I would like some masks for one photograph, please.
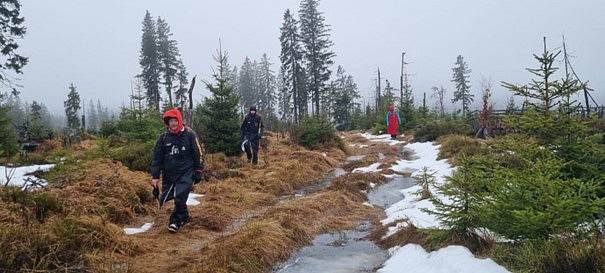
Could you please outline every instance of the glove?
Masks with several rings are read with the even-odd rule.
[[[194,170],[192,178],[195,185],[202,181],[203,177],[203,170],[201,169],[197,169],[199,170]]]

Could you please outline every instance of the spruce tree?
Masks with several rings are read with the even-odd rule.
[[[246,57],[243,63],[239,72],[238,85],[238,92],[241,99],[243,108],[246,108],[256,104],[257,100],[256,101],[255,86],[255,69],[253,64],[249,57]]]
[[[13,124],[19,125],[24,124],[27,120],[27,114],[26,116],[27,107],[23,107],[22,101],[20,97],[20,93],[14,88],[10,93],[5,95],[4,103],[3,104],[9,109],[7,114]]]
[[[396,89],[392,87],[389,80],[385,80],[385,86],[383,95],[381,100],[383,104],[381,109],[387,109],[388,105],[393,104],[395,103],[396,99],[395,95]]]
[[[159,92],[160,74],[160,62],[158,50],[158,41],[156,26],[151,14],[147,11],[143,21],[141,49],[139,60],[142,70],[138,76],[142,79],[145,88],[148,101],[148,106],[158,111],[160,110],[160,101],[161,97]]]
[[[329,68],[333,63],[332,59],[335,55],[330,48],[333,44],[330,39],[329,30],[329,25],[325,25],[325,19],[322,13],[318,10],[319,0],[303,0],[300,5],[300,25],[301,41],[304,49],[303,54],[306,72],[308,79],[308,89],[312,97],[312,103],[314,107],[314,115],[319,115],[320,111],[320,106],[321,94],[326,91],[326,84],[330,78],[331,72]]]
[[[352,118],[354,109],[358,109],[358,105],[355,101],[359,96],[357,86],[351,75],[345,74],[345,70],[340,66],[338,65],[335,82],[333,83],[334,93],[333,109],[331,114],[338,130],[343,130],[352,129]]]
[[[18,150],[18,144],[17,135],[14,127],[11,122],[10,118],[8,116],[8,107],[3,104],[0,104],[0,157],[9,157],[15,154]]]
[[[167,108],[171,108],[174,107],[174,102],[172,93],[177,81],[177,74],[183,65],[179,58],[180,54],[177,45],[177,41],[172,39],[172,34],[169,26],[165,20],[158,17],[157,22],[157,43],[158,57],[160,65],[160,72],[164,81],[161,83],[164,85],[166,94],[168,96],[168,100],[166,103]]]
[[[584,88],[585,84],[580,82],[576,79],[571,79],[570,77],[566,77],[560,80],[554,80],[552,76],[559,68],[554,66],[557,57],[562,51],[552,52],[546,48],[546,41],[544,37],[543,51],[541,55],[534,54],[534,58],[538,61],[540,66],[537,68],[527,68],[528,71],[537,77],[531,83],[524,85],[518,85],[505,82],[501,82],[504,87],[517,95],[536,100],[537,102],[528,101],[530,105],[534,106],[539,113],[545,116],[550,115],[552,108],[557,104],[557,99],[564,98],[576,93]]]
[[[406,121],[406,127],[408,128],[414,125],[415,119],[415,111],[413,91],[408,79],[408,73],[404,74],[403,88],[403,92],[400,92],[404,95],[400,99],[400,113]]]
[[[175,101],[176,105],[184,109],[188,102],[188,87],[189,89],[188,73],[181,59],[178,60],[177,71],[178,87],[175,92]]]
[[[278,112],[278,118],[283,121],[287,122],[291,122],[293,119],[294,108],[293,105],[292,94],[287,87],[289,82],[285,75],[283,65],[278,75],[277,79],[277,84],[276,88],[277,90]]]
[[[19,0],[0,0],[0,46],[1,48],[0,71],[12,71],[18,74],[22,73],[22,69],[28,62],[28,58],[21,55],[17,52],[19,46],[15,39],[23,38],[26,32],[26,28],[23,26],[24,20],[20,13],[21,4]],[[7,84],[12,87],[9,79],[5,73],[0,73],[0,82]]]
[[[72,82],[69,87],[69,91],[67,99],[64,103],[67,125],[68,128],[76,129],[80,129],[80,120],[78,115],[78,111],[81,107],[80,102],[80,97],[75,86]]]
[[[276,79],[274,73],[271,69],[271,64],[269,59],[267,55],[263,54],[260,61],[258,65],[258,85],[259,87],[257,97],[258,95],[258,102],[257,107],[259,112],[267,116],[274,115],[275,107],[274,108],[275,100],[275,81]]]
[[[134,85],[134,93],[131,95],[130,100],[132,101],[133,109],[137,113],[143,113],[146,108],[144,102],[146,98],[144,91],[144,88],[141,81],[137,80]],[[178,97],[177,95],[177,99],[182,99]],[[100,112],[99,115],[101,115]]]
[[[454,97],[452,100],[453,103],[460,101],[462,102],[462,115],[466,116],[469,110],[470,103],[472,103],[474,95],[471,92],[469,83],[470,83],[469,79],[471,71],[468,67],[468,64],[464,60],[463,56],[458,55],[457,60],[453,69],[453,76],[452,80],[455,84],[456,90],[454,93]]]
[[[284,21],[280,30],[281,53],[280,54],[281,68],[284,86],[283,87],[285,91],[289,92],[290,95],[282,94],[282,98],[291,98],[292,110],[285,110],[286,104],[283,105],[282,113],[291,112],[295,123],[297,123],[301,115],[301,104],[306,104],[306,99],[303,103],[301,92],[307,91],[300,86],[303,80],[304,80],[302,61],[303,52],[300,44],[300,35],[298,29],[298,23],[291,15],[290,10],[286,10],[283,19]]]
[[[228,59],[227,53],[219,49],[216,56],[214,58],[218,64],[213,77],[215,83],[207,83],[208,90],[212,93],[211,97],[205,98],[204,103],[201,109],[202,120],[206,124],[203,124],[205,130],[204,134],[207,148],[210,152],[222,152],[229,156],[239,155],[242,152],[239,146],[240,138],[240,120],[238,112],[239,97],[229,82],[226,76],[229,70]]]
[[[515,96],[511,96],[508,101],[506,107],[505,111],[507,115],[513,115],[518,110],[515,104],[514,97]]]
[[[41,105],[34,100],[30,106],[30,113],[29,117],[30,121],[29,139],[33,141],[39,141],[44,139],[47,135],[47,131],[48,129],[46,125],[43,120],[43,109]]]
[[[98,121],[98,117],[96,109],[94,103],[92,99],[90,99],[88,109],[88,113],[87,117],[88,121],[87,123],[89,128],[93,131],[94,131],[98,130],[99,126]]]
[[[418,109],[418,113],[420,117],[425,118],[428,116],[429,111],[428,107],[426,103],[426,92],[424,92],[423,95],[423,99],[422,104]]]

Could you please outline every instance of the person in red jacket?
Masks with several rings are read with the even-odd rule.
[[[395,110],[395,106],[391,103],[388,107],[388,111],[386,115],[386,117],[387,133],[390,134],[392,139],[396,139],[398,132],[398,128],[401,123],[401,120],[399,112]]]
[[[166,131],[160,135],[156,143],[153,154],[153,160],[151,166],[152,185],[157,192],[159,186],[160,176],[162,177],[162,191],[160,199],[160,206],[170,200],[174,199],[175,205],[171,215],[168,228],[170,232],[177,232],[177,230],[189,221],[189,215],[186,202],[194,184],[201,180],[203,165],[201,158],[202,154],[202,150],[195,132],[183,124],[181,112],[176,108],[164,112],[163,119],[166,127]]]

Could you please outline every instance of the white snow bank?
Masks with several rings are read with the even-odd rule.
[[[379,166],[382,164],[380,163],[374,163],[370,165],[365,167],[356,168],[351,172],[356,173],[366,173],[375,172],[379,172]]]
[[[46,164],[44,165],[36,165],[17,167],[10,167],[0,166],[0,186],[8,185],[13,186],[20,186],[23,190],[30,185],[32,179],[38,183],[43,186],[47,186],[47,182],[45,180],[37,178],[34,176],[28,174],[38,171],[47,171],[55,166],[55,164]],[[7,175],[9,176],[7,181]]]
[[[414,244],[409,244],[400,248],[394,249],[390,258],[385,262],[384,267],[376,271],[379,273],[405,273],[409,272],[436,273],[509,273],[510,272],[490,259],[481,259],[477,258],[466,248],[462,246],[449,246],[433,252],[427,253],[421,246]]]
[[[361,144],[355,143],[353,144],[352,144],[347,145],[351,147],[364,148],[369,147],[369,145],[365,144]]]
[[[396,140],[391,139],[391,136],[387,134],[375,135],[374,135],[367,133],[360,133],[360,135],[371,141],[378,142],[384,142],[392,146],[393,145],[401,144],[405,143],[404,141]]]
[[[392,226],[388,227],[388,229],[386,233],[382,238],[384,239],[391,236],[403,228],[408,226],[408,222],[399,222],[394,226]]]
[[[420,200],[417,193],[421,190],[420,186],[416,185],[400,191],[405,198],[386,209],[387,218],[381,221],[384,225],[389,224],[402,219],[406,219],[411,223],[420,228],[438,228],[442,227],[437,218],[433,215],[423,211],[423,209],[435,210],[434,206],[428,199]],[[389,169],[400,172],[411,172],[412,176],[419,174],[422,168],[426,166],[430,169],[430,172],[434,172],[436,185],[434,186],[439,186],[445,184],[445,177],[451,175],[454,169],[446,160],[437,160],[440,145],[434,145],[430,142],[412,143],[405,146],[414,151],[416,156],[414,160],[400,160]],[[438,193],[436,187],[431,187],[432,194],[443,201],[448,203],[448,198]],[[388,232],[389,236],[396,232],[399,228],[394,228]]]
[[[145,224],[138,228],[125,228],[123,229],[126,235],[131,235],[145,232],[149,230],[152,227],[153,223],[145,223]]]
[[[197,199],[203,197],[203,195],[192,193],[190,193],[186,202],[186,205],[189,206],[196,206],[200,204],[200,201]]]

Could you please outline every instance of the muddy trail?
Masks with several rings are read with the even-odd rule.
[[[284,266],[279,264],[291,262],[307,247],[323,243],[333,243],[333,232],[360,243],[352,251],[359,247],[365,251],[369,248],[381,257],[363,265],[373,267],[385,258],[385,253],[365,238],[383,214],[381,207],[386,206],[400,198],[391,196],[393,187],[403,187],[411,182],[385,168],[380,172],[366,172],[364,168],[374,163],[389,164],[402,156],[404,141],[394,144],[369,141],[358,134],[348,133],[342,136],[348,147],[348,155],[336,150],[318,152],[287,148],[276,139],[266,162],[262,157],[260,166],[254,167],[225,162],[225,158],[210,158],[209,168],[223,169],[226,174],[224,178],[197,185],[194,190],[196,198],[191,198],[189,206],[191,221],[176,234],[169,233],[166,228],[171,204],[144,217],[137,218],[129,227],[139,227],[147,223],[153,225],[147,231],[127,236],[144,249],[141,253],[131,256],[112,255],[100,268],[115,272],[227,272],[268,272]],[[398,178],[386,178],[390,175]]]
[[[132,235],[123,235],[125,240],[136,247],[135,251],[125,253],[120,251],[98,251],[90,259],[90,270],[96,272],[269,272],[303,247],[312,243],[315,237],[323,233],[356,228],[364,221],[369,229],[380,217],[381,210],[367,205],[366,191],[385,181],[382,175],[356,171],[379,158],[386,160],[399,156],[399,150],[384,143],[369,144],[355,134],[346,134],[342,136],[350,149],[348,155],[338,149],[311,151],[291,146],[288,139],[271,136],[272,144],[262,157],[259,166],[254,167],[220,155],[209,155],[206,159],[207,168],[218,173],[214,178],[195,186],[188,202],[191,221],[175,234],[169,233],[166,227],[172,207],[171,202],[159,210],[153,202],[147,204],[143,214],[133,212],[130,218],[115,224]],[[137,186],[145,186],[146,174],[134,172],[127,180],[137,180]]]
[[[77,156],[66,160],[43,175],[50,186],[31,197],[38,200],[60,201],[62,205],[44,213],[32,208],[32,215],[15,213],[23,206],[9,198],[20,191],[6,191],[0,199],[0,220],[8,224],[2,233],[29,239],[13,239],[20,244],[8,245],[10,253],[27,253],[37,244],[54,246],[55,250],[33,255],[31,271],[41,268],[59,268],[63,272],[271,272],[290,264],[289,269],[298,269],[297,261],[304,261],[305,252],[319,254],[311,247],[318,246],[335,247],[348,249],[351,255],[373,253],[359,265],[368,271],[384,259],[384,251],[366,238],[377,228],[384,217],[384,208],[400,197],[392,195],[394,189],[404,187],[411,182],[403,178],[407,173],[391,170],[390,166],[399,159],[406,156],[404,139],[396,141],[372,140],[358,133],[341,134],[347,148],[347,153],[335,148],[312,151],[293,145],[287,137],[269,133],[270,146],[262,154],[259,166],[247,165],[241,158],[231,158],[218,154],[206,155],[205,167],[214,174],[208,180],[195,186],[187,202],[192,220],[174,235],[166,229],[173,203],[169,203],[160,209],[151,195],[148,173],[130,170],[120,162],[97,156],[98,146],[93,143]],[[78,263],[68,268],[57,266],[57,262],[67,258]],[[28,217],[36,217],[37,221],[32,224]],[[25,230],[19,227],[29,224],[31,228]]]

